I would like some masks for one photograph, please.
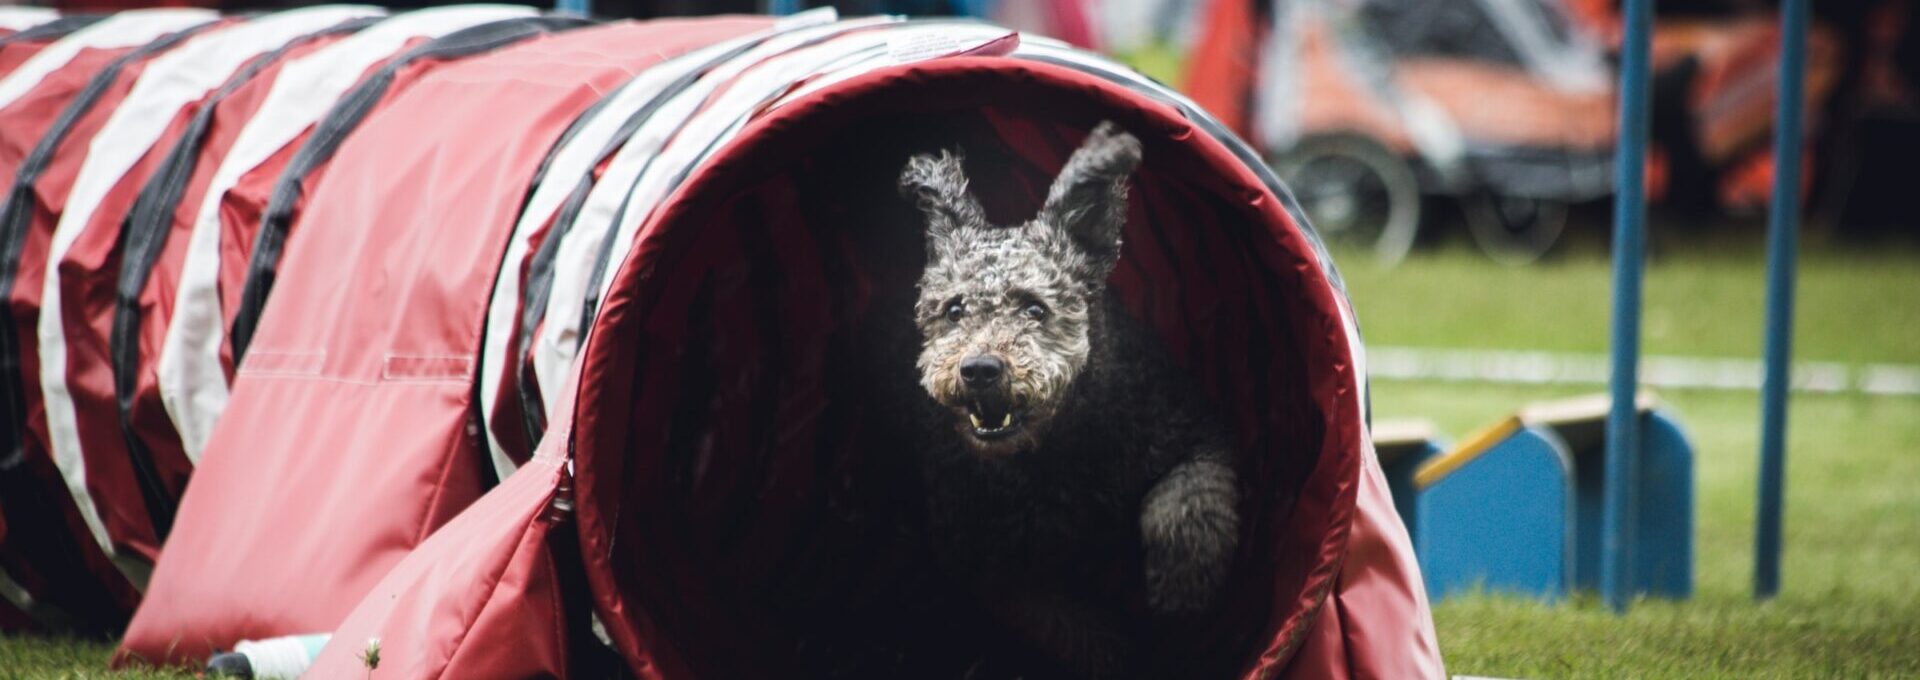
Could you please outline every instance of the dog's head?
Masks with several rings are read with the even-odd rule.
[[[901,193],[916,203],[927,219],[928,262],[920,282],[915,314],[923,343],[917,363],[925,390],[955,415],[955,427],[978,454],[1006,454],[1032,447],[1058,409],[1068,389],[1089,359],[1090,316],[1121,253],[1121,231],[1127,214],[1128,178],[1141,159],[1141,142],[1109,122],[1101,122],[1067,161],[1037,216],[1022,225],[991,225],[970,191],[960,155],[950,151],[910,158],[900,178]]]

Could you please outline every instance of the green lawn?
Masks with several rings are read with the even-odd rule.
[[[1448,245],[1438,252],[1420,253],[1403,266],[1384,271],[1362,256],[1339,258],[1369,343],[1592,352],[1607,351],[1612,267],[1604,252],[1586,248],[1530,267],[1496,267],[1473,251]],[[1848,362],[1920,363],[1920,250],[1816,247],[1808,252],[1800,267],[1794,343],[1796,358]],[[1648,353],[1758,358],[1761,348],[1765,271],[1757,232],[1748,244],[1702,243],[1671,246],[1649,264],[1645,281],[1644,348]]]
[[[1668,391],[1662,400],[1677,413],[1697,447],[1697,597],[1687,602],[1642,601],[1621,618],[1587,596],[1552,607],[1514,598],[1481,595],[1451,599],[1436,606],[1436,623],[1450,672],[1511,677],[1920,677],[1920,457],[1920,398],[1795,394],[1792,401],[1783,591],[1777,602],[1756,605],[1750,598],[1757,439],[1757,392]],[[1602,254],[1584,253],[1527,269],[1502,269],[1463,249],[1419,255],[1397,269],[1382,271],[1353,256],[1342,259],[1369,344],[1605,352],[1610,267]],[[1920,362],[1920,253],[1849,251],[1815,247],[1802,263],[1796,357],[1851,362]],[[1652,262],[1646,282],[1646,351],[1668,354],[1753,357],[1759,354],[1762,266],[1757,248],[1715,248],[1705,252],[1670,252]],[[1458,437],[1530,401],[1593,392],[1595,386],[1523,386],[1381,381],[1374,386],[1378,417],[1426,417]]]
[[[151,671],[107,672],[106,665],[114,644],[104,641],[36,638],[12,638],[0,635],[0,680],[112,678],[116,680],[170,680],[195,677],[187,673]]]

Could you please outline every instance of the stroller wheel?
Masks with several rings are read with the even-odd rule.
[[[1319,235],[1335,248],[1366,250],[1383,266],[1392,266],[1404,259],[1413,245],[1419,226],[1421,194],[1417,176],[1407,162],[1374,140],[1359,136],[1343,134],[1307,137],[1293,147],[1272,157],[1270,163],[1286,182]]]
[[[1463,206],[1469,231],[1480,249],[1496,262],[1514,266],[1529,264],[1536,261],[1552,249],[1563,231],[1568,219],[1568,206],[1558,200],[1496,195],[1486,192],[1477,192],[1465,197]]]

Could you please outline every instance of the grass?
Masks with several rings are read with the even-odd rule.
[[[0,636],[0,680],[49,679],[79,680],[90,678],[112,678],[116,680],[170,680],[195,677],[190,674],[174,671],[140,669],[120,672],[110,672],[105,669],[114,647],[111,641]]]
[[[1438,252],[1418,254],[1405,266],[1382,270],[1363,257],[1339,258],[1369,342],[1400,345],[1600,352],[1607,351],[1612,264],[1597,248],[1583,248],[1532,267],[1495,267],[1474,251],[1448,244]],[[1920,250],[1848,248],[1810,248],[1800,265],[1794,339],[1795,358],[1847,362],[1920,363]],[[1760,357],[1764,304],[1764,258],[1755,233],[1749,243],[1702,242],[1668,246],[1670,252],[1653,258],[1646,270],[1642,346],[1647,353],[1733,357]]]
[[[1795,394],[1792,399],[1782,593],[1776,601],[1758,605],[1750,599],[1758,423],[1757,392],[1669,391],[1661,396],[1686,427],[1697,450],[1696,598],[1683,602],[1643,601],[1618,617],[1588,595],[1555,606],[1486,593],[1453,598],[1435,605],[1437,631],[1450,672],[1509,677],[1920,677],[1920,469],[1920,398]],[[1373,268],[1362,258],[1341,258],[1370,344],[1605,352],[1610,268],[1604,257],[1588,252],[1527,269],[1500,269],[1471,252],[1450,249],[1418,256],[1392,271]],[[1797,358],[1854,362],[1920,362],[1920,254],[1902,250],[1872,252],[1816,247],[1807,253],[1800,271]],[[1762,267],[1757,249],[1714,249],[1655,258],[1646,277],[1646,350],[1656,353],[1751,357],[1759,354]],[[1424,416],[1458,437],[1528,402],[1591,392],[1592,386],[1520,386],[1379,381],[1373,398],[1379,417]]]
[[[1643,601],[1619,618],[1589,597],[1553,607],[1509,597],[1478,595],[1451,599],[1436,606],[1435,616],[1444,654],[1452,672],[1511,677],[1847,677],[1920,675],[1920,518],[1920,495],[1910,487],[1920,470],[1920,399],[1796,394],[1791,427],[1782,594],[1776,602],[1759,606],[1749,599],[1755,498],[1756,394],[1749,392],[1663,392],[1663,401],[1676,412],[1697,448],[1696,598],[1686,602]],[[1375,406],[1380,416],[1415,415],[1432,418],[1447,432],[1462,434],[1526,402],[1584,392],[1591,388],[1446,385],[1396,381],[1376,384]]]

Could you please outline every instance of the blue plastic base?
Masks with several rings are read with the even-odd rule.
[[[1563,446],[1551,432],[1523,427],[1481,453],[1472,461],[1432,482],[1418,493],[1415,503],[1421,525],[1415,536],[1415,547],[1430,597],[1438,599],[1463,590],[1476,588],[1556,599],[1564,595],[1567,581],[1567,556],[1571,494],[1567,459]]]
[[[1639,484],[1637,522],[1631,553],[1630,594],[1686,599],[1693,594],[1693,532],[1694,512],[1692,447],[1675,421],[1658,409],[1641,412],[1638,476]],[[1604,448],[1597,444],[1573,449],[1576,496],[1575,545],[1572,573],[1574,588],[1596,590],[1600,588],[1601,507],[1603,503]]]
[[[1495,427],[1456,450],[1443,452],[1441,444],[1429,438],[1375,442],[1396,506],[1411,535],[1429,595],[1435,599],[1477,588],[1554,599],[1578,589],[1599,591],[1605,474],[1605,399],[1590,404],[1560,403],[1526,412]],[[1693,451],[1685,435],[1669,413],[1643,406],[1638,424],[1635,530],[1631,532],[1629,593],[1682,600],[1693,593]]]

